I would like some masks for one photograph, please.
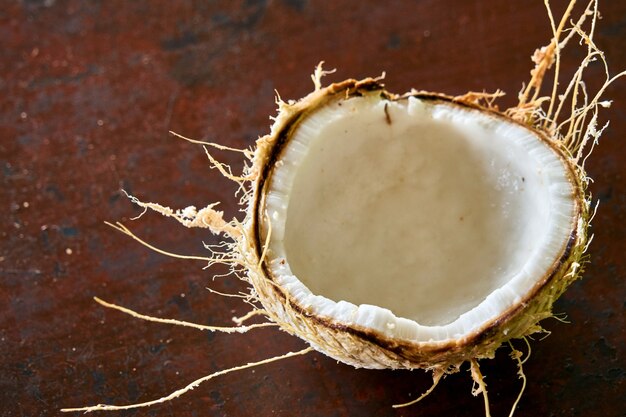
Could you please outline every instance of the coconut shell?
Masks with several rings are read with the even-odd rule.
[[[569,167],[569,178],[575,189],[576,216],[572,219],[570,237],[552,266],[537,282],[530,292],[505,312],[462,339],[443,342],[417,342],[393,339],[375,330],[348,324],[317,315],[297,303],[284,288],[277,284],[266,262],[266,234],[264,216],[264,207],[268,181],[272,174],[272,170],[281,152],[300,122],[312,112],[332,101],[373,94],[389,100],[398,100],[412,96],[425,100],[434,100],[457,106],[466,106],[515,123],[519,122],[493,108],[480,105],[469,99],[470,95],[458,98],[437,94],[415,91],[402,95],[388,93],[378,79],[367,78],[359,81],[353,79],[318,88],[300,101],[287,103],[279,102],[279,111],[269,135],[259,139],[247,174],[253,181],[246,198],[246,220],[240,224],[241,234],[237,243],[240,260],[247,268],[247,279],[254,288],[255,296],[269,315],[282,329],[303,339],[317,350],[337,360],[356,367],[402,369],[424,368],[454,372],[465,361],[493,357],[496,349],[508,340],[519,338],[541,331],[540,321],[552,316],[552,304],[579,275],[587,241],[587,230],[589,223],[589,206],[585,191],[585,176],[581,167],[577,165],[561,142],[549,136],[546,131],[531,127]]]

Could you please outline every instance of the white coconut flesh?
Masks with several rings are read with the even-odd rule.
[[[277,282],[303,310],[334,322],[379,332],[390,338],[419,342],[447,342],[473,334],[525,300],[563,254],[576,220],[575,186],[566,162],[547,142],[531,130],[493,114],[445,102],[410,97],[399,100],[387,100],[376,94],[333,101],[306,116],[296,127],[277,159],[268,182],[264,210],[271,225],[268,256],[269,271]]]

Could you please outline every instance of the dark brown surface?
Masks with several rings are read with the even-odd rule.
[[[4,2],[0,10],[0,158],[1,169],[0,330],[0,415],[5,416],[58,416],[58,408],[107,402],[122,403],[154,399],[214,371],[304,347],[302,342],[274,329],[257,330],[245,335],[208,335],[198,331],[143,322],[94,304],[93,295],[151,314],[210,324],[229,324],[231,316],[247,311],[236,299],[225,299],[205,291],[207,284],[220,291],[238,291],[238,284],[227,278],[210,279],[222,270],[202,270],[203,263],[175,260],[151,252],[102,224],[104,220],[122,220],[143,238],[173,252],[203,255],[202,242],[217,243],[209,233],[186,229],[152,214],[132,223],[127,219],[139,213],[119,192],[120,187],[144,199],[176,207],[220,201],[228,216],[238,215],[232,194],[236,188],[209,168],[202,148],[170,138],[168,130],[239,147],[250,146],[256,137],[267,132],[276,88],[284,99],[301,97],[313,87],[308,75],[320,59],[339,70],[326,81],[387,73],[387,88],[397,93],[415,87],[457,95],[468,90],[503,89],[510,94],[503,103],[512,104],[522,82],[527,80],[532,50],[548,41],[550,32],[542,2],[462,1],[362,1],[120,2],[34,1]],[[593,227],[592,262],[583,280],[576,282],[555,307],[568,315],[571,324],[547,321],[552,336],[533,344],[533,354],[525,367],[529,386],[518,410],[519,416],[625,416],[626,391],[626,178],[622,175],[626,157],[626,90],[622,81],[606,92],[616,102],[601,118],[613,121],[588,165],[594,195],[603,201]],[[467,369],[446,379],[429,398],[412,408],[393,410],[389,405],[409,399],[427,388],[431,379],[421,371],[403,372],[355,370],[316,353],[221,377],[168,404],[120,415],[233,416],[389,416],[482,415],[482,399],[470,396],[471,382]],[[626,2],[605,1],[596,41],[605,50],[613,71],[626,68]],[[504,347],[494,360],[481,363],[490,389],[493,416],[507,415],[521,385]],[[239,168],[239,154],[219,153],[219,158]],[[579,53],[566,58],[564,66],[571,73]],[[596,86],[602,74],[597,66],[588,71]]]

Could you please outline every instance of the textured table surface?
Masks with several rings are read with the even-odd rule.
[[[202,270],[204,263],[172,259],[150,251],[102,223],[121,220],[143,238],[163,249],[184,254],[206,255],[202,243],[218,243],[218,238],[151,214],[130,222],[140,211],[120,193],[121,188],[141,198],[177,208],[219,201],[229,217],[239,215],[232,195],[236,187],[210,168],[201,147],[172,138],[168,131],[245,148],[268,131],[276,89],[284,99],[298,99],[313,88],[309,75],[320,60],[338,71],[325,82],[387,73],[387,88],[400,93],[412,87],[458,95],[470,90],[507,91],[502,106],[513,104],[531,66],[529,57],[536,47],[547,44],[551,32],[542,1],[457,0],[379,1],[94,1],[27,0],[1,2],[0,21],[0,416],[58,416],[60,407],[152,400],[212,372],[306,347],[303,342],[271,327],[244,334],[223,335],[141,321],[96,305],[93,295],[149,314],[209,324],[229,325],[231,317],[247,312],[240,300],[212,295],[205,287],[225,292],[240,291],[240,284],[230,278],[215,278],[223,269]],[[571,325],[548,320],[551,337],[532,343],[533,353],[525,368],[529,384],[518,410],[519,416],[626,416],[626,179],[623,174],[626,163],[626,85],[624,81],[608,89],[605,96],[616,101],[600,118],[613,120],[587,167],[594,180],[591,191],[602,202],[593,227],[592,261],[582,281],[577,281],[554,308],[566,314]],[[316,353],[220,377],[171,402],[137,411],[101,415],[208,416],[483,416],[482,399],[471,397],[472,382],[467,368],[449,377],[421,404],[396,411],[390,405],[409,400],[429,386],[431,378],[423,372],[355,370]],[[604,1],[596,38],[614,72],[626,68],[626,1]],[[504,347],[493,361],[482,361],[494,416],[506,416],[522,384]],[[240,155],[220,152],[216,156],[239,170]],[[597,65],[589,68],[590,88],[597,87],[603,71]],[[569,75],[582,55],[574,52],[562,65]],[[556,15],[564,9],[564,1],[554,1]]]

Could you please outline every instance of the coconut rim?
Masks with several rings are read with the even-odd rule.
[[[398,95],[387,92],[379,79],[368,78],[363,80],[349,79],[315,91],[296,103],[288,104],[287,114],[279,113],[268,139],[269,147],[258,146],[255,163],[258,175],[254,185],[249,208],[251,212],[249,226],[252,233],[253,244],[259,263],[260,272],[272,283],[273,290],[290,309],[322,326],[335,331],[344,331],[391,351],[418,348],[424,353],[434,353],[473,347],[493,336],[494,331],[510,322],[527,308],[531,301],[559,276],[559,272],[572,263],[573,248],[583,243],[586,239],[585,233],[579,233],[579,223],[585,219],[585,196],[580,168],[571,162],[566,148],[558,142],[550,139],[546,132],[508,117],[495,109],[482,106],[470,101],[441,94],[414,90],[406,94]],[[348,324],[334,318],[317,314],[302,306],[278,283],[265,260],[263,232],[266,189],[270,181],[275,164],[288,143],[293,132],[307,115],[330,102],[360,96],[379,93],[381,98],[391,101],[405,100],[411,97],[426,101],[475,110],[509,123],[513,123],[528,130],[551,149],[565,167],[564,174],[572,188],[573,211],[569,229],[570,235],[557,253],[552,265],[518,301],[499,314],[488,319],[477,328],[459,337],[436,341],[419,341],[398,337],[390,337],[378,330],[352,323]]]

